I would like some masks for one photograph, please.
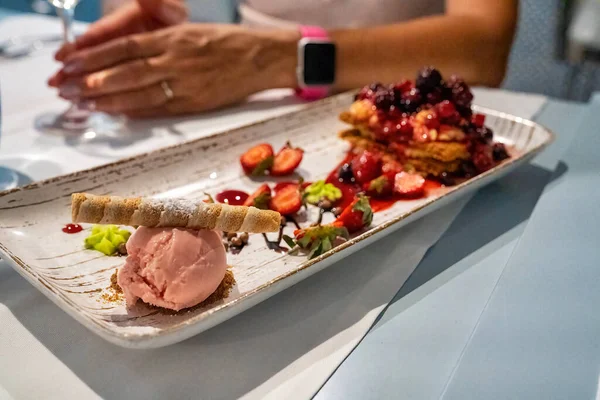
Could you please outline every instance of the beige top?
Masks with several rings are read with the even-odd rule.
[[[243,0],[239,7],[241,23],[252,26],[275,27],[293,27],[299,24],[306,25],[315,25],[327,28],[354,27],[369,26],[387,24],[414,19],[419,17],[444,13],[444,0]]]

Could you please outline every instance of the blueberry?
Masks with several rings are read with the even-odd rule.
[[[415,112],[421,104],[422,98],[420,90],[416,88],[414,88],[409,91],[403,94],[401,100],[401,107],[405,110],[409,112]]]
[[[468,85],[467,85],[463,79],[455,75],[452,75],[445,85],[451,92],[451,99],[460,111],[461,108],[470,109],[473,98],[473,96]]]
[[[425,67],[419,71],[416,80],[416,86],[421,92],[426,93],[432,91],[440,85],[442,80],[442,77],[439,71],[432,67]]]
[[[504,144],[500,143],[496,143],[493,145],[492,152],[494,161],[498,162],[503,160],[509,158],[509,156],[505,147]]]
[[[487,143],[491,142],[493,139],[493,132],[491,129],[484,126],[485,127],[480,127],[476,129],[476,132],[479,138],[482,142]]]
[[[376,93],[374,101],[375,106],[381,110],[389,110],[392,105],[394,105],[395,96],[393,90],[381,90]]]
[[[445,186],[453,186],[457,183],[456,182],[453,176],[447,172],[442,172],[439,178],[440,182],[441,183]]]
[[[475,167],[471,161],[466,161],[462,163],[460,167],[460,174],[466,178],[470,178],[473,177],[477,175],[477,171]]]
[[[428,103],[432,105],[434,105],[440,103],[444,98],[443,93],[441,88],[436,88],[427,94],[426,98]]]
[[[353,174],[352,167],[350,163],[344,163],[340,168],[338,172],[338,179],[342,182],[349,183],[353,183],[355,179]]]

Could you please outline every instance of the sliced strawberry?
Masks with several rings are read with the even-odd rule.
[[[348,205],[334,222],[333,225],[337,227],[345,227],[349,233],[353,233],[371,225],[373,217],[373,213],[367,197],[363,196],[359,196],[349,205]]]
[[[274,211],[276,211],[283,215],[290,215],[299,211],[302,206],[302,196],[300,190],[300,185],[296,184],[289,184],[277,191],[269,203],[269,208]]]
[[[396,174],[403,171],[404,168],[403,168],[402,164],[397,161],[393,160],[387,160],[389,161],[385,161],[382,167],[382,172],[384,175],[392,173],[395,175]]]
[[[257,176],[264,175],[266,171],[270,169],[274,161],[274,152],[272,146],[268,144],[260,144],[250,149],[240,157],[240,162],[246,174]]]
[[[271,175],[276,176],[282,176],[291,175],[294,171],[300,164],[303,158],[304,151],[299,148],[293,148],[288,142],[278,153],[275,157],[271,171]]]
[[[394,188],[395,176],[398,172],[393,171],[382,175],[375,179],[364,185],[364,189],[367,195],[378,198],[382,198],[390,196],[393,192]]]
[[[269,203],[271,199],[271,190],[268,184],[263,184],[250,196],[246,200],[243,205],[246,206],[252,206],[261,209],[269,209]]]
[[[356,156],[351,162],[352,169],[356,180],[359,184],[364,184],[378,177],[381,173],[381,157],[376,153],[369,151],[364,151]]]
[[[421,175],[404,172],[401,172],[395,175],[394,189],[395,193],[407,197],[413,198],[422,196],[424,194],[425,180]]]

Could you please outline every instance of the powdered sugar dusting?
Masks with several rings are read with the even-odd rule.
[[[171,198],[169,199],[163,199],[158,201],[163,205],[163,212],[171,214],[171,213],[175,214],[192,216],[195,212],[198,207],[198,203],[194,201],[189,199],[179,198]]]

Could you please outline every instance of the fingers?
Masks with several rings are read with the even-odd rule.
[[[63,61],[72,53],[76,50],[79,50],[106,42],[121,36],[141,31],[140,22],[136,20],[140,18],[135,16],[139,13],[139,6],[134,3],[130,3],[121,7],[112,13],[102,18],[90,26],[85,33],[77,38],[74,44],[68,44],[60,48],[55,55],[56,61]]]
[[[151,33],[145,33],[143,34],[131,35],[123,37],[104,43],[92,48],[85,49],[76,53],[65,60],[65,64],[61,72],[68,76],[73,76],[80,75],[84,73],[97,71],[124,62],[142,58],[154,57],[164,52],[163,41],[159,40]]]
[[[167,114],[168,108],[167,103],[173,100],[167,96],[164,90],[159,83],[142,88],[125,92],[121,92],[84,100],[79,105],[84,108],[101,111],[109,113],[122,113],[126,114],[135,113],[143,113],[149,114],[153,110],[163,109],[163,115]]]
[[[157,58],[152,58],[148,59],[140,59],[123,64],[82,77],[74,78],[66,81],[59,86],[59,95],[64,98],[70,99],[94,97],[120,92],[134,90],[160,82],[169,78],[171,73],[167,69],[163,67],[163,61]]]

